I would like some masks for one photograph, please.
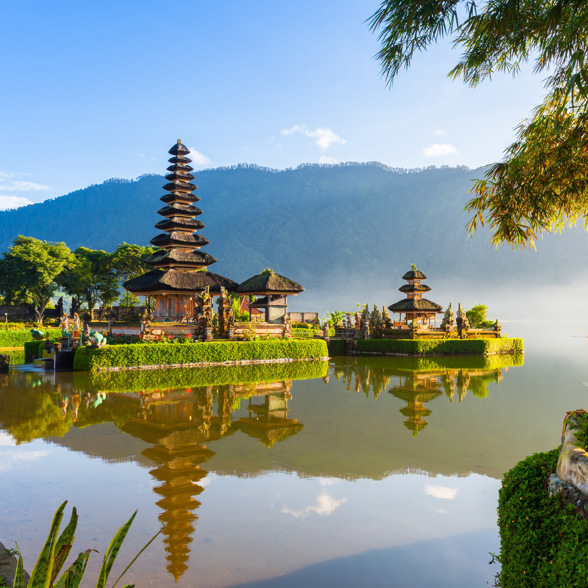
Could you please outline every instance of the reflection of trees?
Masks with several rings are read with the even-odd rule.
[[[216,454],[205,445],[240,431],[258,439],[268,447],[300,431],[304,426],[287,416],[292,380],[187,388],[172,388],[133,393],[104,393],[90,389],[78,379],[82,385],[77,389],[72,375],[25,374],[21,373],[3,377],[0,392],[0,421],[18,442],[28,442],[41,437],[63,435],[73,426],[80,428],[108,422],[151,445],[141,454],[155,465],[149,472],[156,481],[154,492],[158,495],[157,506],[162,510],[159,519],[164,525],[163,537],[168,563],[167,569],[177,581],[187,569],[191,543],[198,517],[196,512],[201,503],[196,499],[205,489],[201,482],[209,473],[201,467]],[[245,398],[248,403],[246,416],[233,423],[233,414]],[[102,452],[113,451],[112,446]]]
[[[38,438],[54,436],[61,437],[67,433],[73,420],[71,412],[63,411],[55,385],[32,373],[17,373],[4,376],[0,393],[0,420],[4,429],[10,433],[17,443],[28,443]]]
[[[335,362],[334,371],[336,378],[343,381],[346,385],[347,390],[353,390],[357,393],[361,392],[368,398],[376,400],[384,389],[407,404],[400,411],[407,419],[403,423],[415,436],[429,424],[425,419],[433,412],[425,405],[444,394],[452,404],[456,394],[461,404],[468,392],[479,398],[485,398],[489,395],[488,384],[501,382],[502,370],[514,365],[522,365],[522,358],[517,356],[487,357],[421,358],[396,358],[376,359],[356,358],[350,361]]]

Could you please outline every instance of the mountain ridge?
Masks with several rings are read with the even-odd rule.
[[[463,211],[475,178],[483,176],[483,170],[460,167],[433,167],[410,170],[386,166],[377,162],[332,165],[306,164],[284,171],[247,164],[194,172],[205,228],[198,231],[211,241],[203,250],[220,260],[210,269],[240,282],[268,266],[309,288],[342,288],[354,280],[398,280],[413,262],[430,277],[465,280],[494,284],[499,280],[522,280],[550,283],[586,276],[585,264],[577,262],[588,257],[588,235],[578,227],[539,241],[536,252],[513,251],[506,247],[491,248],[488,230],[478,231],[470,241],[464,230],[468,217]],[[81,246],[111,251],[123,241],[145,245],[159,232],[154,228],[165,181],[162,174],[146,174],[134,180],[113,178],[47,201],[0,213],[0,250],[6,250],[18,233],[50,241],[63,241],[72,249]]]

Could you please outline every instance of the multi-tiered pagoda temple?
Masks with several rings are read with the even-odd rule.
[[[123,286],[133,294],[147,297],[155,321],[175,321],[193,317],[195,309],[195,295],[209,286],[211,296],[219,293],[222,285],[231,292],[239,285],[231,279],[204,270],[210,265],[216,262],[215,258],[199,249],[210,242],[196,231],[206,226],[195,218],[203,212],[193,204],[201,199],[192,193],[198,188],[190,182],[195,178],[190,172],[194,169],[188,164],[192,161],[187,157],[189,151],[180,140],[168,152],[173,156],[168,160],[171,164],[167,169],[170,173],[164,177],[170,182],[163,187],[168,193],[160,198],[166,205],[157,212],[165,219],[156,224],[155,228],[165,231],[151,240],[151,244],[160,248],[145,261],[156,269],[125,282]]]
[[[420,283],[428,277],[413,265],[412,270],[406,273],[401,277],[409,283],[400,287],[399,290],[407,295],[407,298],[388,306],[389,310],[400,315],[400,321],[404,320],[407,323],[414,320],[423,325],[436,326],[436,315],[442,312],[442,306],[429,300],[422,298],[423,294],[431,290],[430,286]]]

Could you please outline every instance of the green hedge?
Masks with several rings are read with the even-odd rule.
[[[33,340],[30,330],[23,329],[19,330],[10,330],[0,331],[0,347],[23,347],[25,343]],[[53,340],[57,340],[61,338],[61,330],[52,328],[46,329],[41,328],[41,330]]]
[[[346,342],[343,340],[331,339],[328,344],[328,348],[330,356],[342,356],[346,354]]]
[[[523,340],[519,338],[495,338],[493,339],[449,339],[437,340],[417,339],[413,340],[403,339],[374,339],[358,341],[358,350],[368,352],[393,353],[413,355],[461,355],[487,355],[504,353],[515,354],[524,353]]]
[[[136,344],[109,346],[91,350],[81,346],[74,355],[74,370],[85,371],[95,371],[100,368],[121,367],[134,367],[149,365],[184,364],[206,362],[221,362],[257,359],[279,359],[283,358],[300,359],[327,357],[328,352],[325,340],[268,340],[264,341],[226,341],[186,344],[182,345]]]
[[[25,355],[23,350],[5,349],[0,348],[0,354],[7,355],[9,356],[9,363],[11,366],[16,365],[20,365],[25,363]]]
[[[246,384],[287,380],[298,380],[325,377],[328,370],[328,361],[312,361],[310,362],[296,362],[277,364],[267,364],[228,366],[211,366],[200,368],[188,368],[169,370],[140,370],[91,373],[76,372],[74,381],[77,389],[88,389],[109,392],[132,392],[174,388],[192,388],[206,386],[217,386],[231,384]]]
[[[506,473],[499,494],[499,504],[498,508],[501,549],[498,558],[501,568],[498,585],[505,587],[570,586],[588,586],[588,521],[579,519],[573,506],[562,506],[559,497],[550,497],[546,489],[546,479],[556,470],[559,448],[545,453],[538,453],[526,458]]]
[[[35,358],[41,357],[44,346],[44,341],[29,341],[24,344],[24,357],[26,363],[32,363]]]

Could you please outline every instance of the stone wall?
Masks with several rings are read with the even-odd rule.
[[[298,322],[303,323],[301,322],[311,323],[320,316],[318,312],[289,312],[289,316],[292,322]]]

